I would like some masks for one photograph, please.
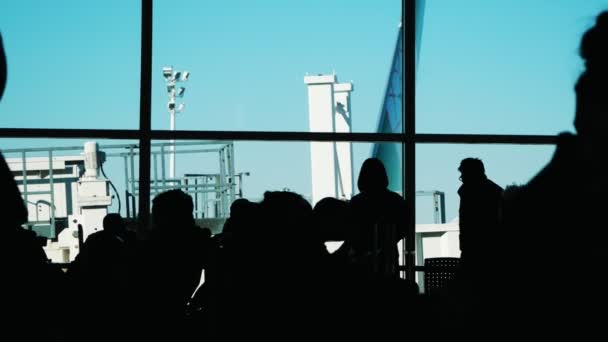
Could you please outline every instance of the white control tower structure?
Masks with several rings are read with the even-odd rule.
[[[309,124],[311,132],[328,132],[349,133],[352,129],[352,120],[350,95],[354,88],[352,83],[338,83],[335,73],[327,75],[305,76],[304,81],[308,88],[308,98]],[[326,197],[332,197],[340,199],[351,199],[354,189],[353,172],[352,144],[348,142],[314,142],[310,143],[311,155],[312,183],[312,206],[322,199]]]

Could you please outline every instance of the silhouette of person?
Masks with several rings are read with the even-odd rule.
[[[398,257],[397,242],[405,236],[406,230],[405,226],[406,208],[404,199],[398,194],[387,189],[389,182],[384,166],[378,158],[368,158],[363,164],[358,179],[358,188],[360,193],[354,196],[350,202],[351,212],[353,216],[354,228],[340,249],[345,249],[353,262],[372,273],[398,277]]]
[[[3,288],[1,297],[3,317],[9,321],[6,326],[9,330],[20,331],[19,336],[23,335],[33,338],[37,333],[26,326],[41,323],[44,316],[45,299],[39,290],[40,284],[48,283],[47,258],[40,242],[33,231],[23,229],[22,225],[28,221],[28,213],[12,174],[2,155],[0,153],[0,194],[1,198],[0,215],[3,225],[0,237],[2,244],[2,270]]]
[[[495,303],[499,301],[501,313],[519,308],[516,322],[522,331],[546,332],[559,327],[560,333],[571,332],[581,335],[602,333],[604,325],[604,316],[596,313],[608,304],[603,271],[608,260],[608,249],[605,244],[608,233],[604,227],[602,214],[605,210],[608,181],[606,170],[608,151],[608,97],[606,92],[608,81],[608,10],[598,14],[595,25],[585,32],[581,39],[580,54],[585,62],[585,68],[575,85],[576,103],[574,123],[576,134],[562,133],[558,136],[556,149],[549,163],[534,177],[507,200],[504,207],[504,230],[511,232],[496,242],[501,242],[496,258],[500,261],[493,275],[497,284],[501,284],[502,294],[493,298]]]
[[[205,270],[205,283],[199,287],[189,304],[189,311],[191,316],[196,316],[202,320],[206,320],[209,324],[212,320],[216,320],[221,316],[217,313],[223,307],[221,302],[228,298],[234,293],[236,284],[241,281],[240,274],[244,273],[243,268],[245,259],[247,264],[251,264],[250,255],[246,252],[247,246],[255,243],[255,235],[259,233],[257,221],[260,208],[258,203],[254,203],[242,198],[234,201],[230,208],[230,216],[225,222],[221,233],[213,236],[210,248],[208,264]]]
[[[319,231],[321,240],[324,242],[333,241],[344,241],[353,224],[352,215],[349,202],[330,197],[326,197],[317,202],[313,209],[313,223]]]
[[[0,233],[2,265],[1,269],[3,288],[0,295],[2,317],[7,320],[2,333],[10,337],[14,333],[25,339],[37,337],[56,337],[62,335],[63,331],[54,330],[50,331],[32,329],[31,325],[51,324],[55,322],[54,317],[48,318],[47,308],[60,302],[63,279],[60,271],[52,268],[42,247],[41,239],[32,231],[23,229],[22,225],[28,221],[28,213],[12,174],[0,152],[0,217],[2,221],[2,229]],[[46,291],[41,291],[40,286],[44,286]],[[62,311],[58,308],[57,313]]]
[[[152,218],[154,229],[152,236],[137,253],[141,263],[140,267],[141,271],[139,281],[142,281],[139,294],[143,296],[140,309],[140,314],[150,320],[152,327],[149,332],[153,336],[178,336],[185,333],[184,326],[187,304],[200,282],[202,272],[207,262],[207,256],[211,234],[210,229],[203,229],[196,226],[193,215],[193,202],[191,196],[180,190],[170,190],[157,195],[154,199],[152,205]]]
[[[3,321],[0,339],[5,340],[14,339],[17,335],[21,340],[48,339],[60,339],[65,337],[65,331],[60,326],[52,327],[60,321],[56,318],[63,316],[62,295],[64,280],[61,271],[52,268],[43,249],[43,244],[46,240],[37,237],[33,231],[23,229],[23,225],[28,222],[28,211],[12,173],[3,156],[0,152],[0,222],[2,226],[0,230],[0,241],[3,245],[0,249],[2,288],[0,292],[0,314]],[[3,95],[7,78],[7,66],[2,37],[0,33],[0,100]],[[56,308],[55,315],[49,315],[48,308]]]
[[[251,222],[252,217],[255,211],[258,209],[259,205],[248,200],[243,198],[241,198],[236,200],[231,204],[230,209],[230,216],[227,220],[222,230],[222,234],[232,235],[241,233]]]
[[[114,213],[110,213],[105,216],[103,220],[103,229],[88,236],[69,273],[77,273],[82,272],[99,279],[93,281],[94,283],[105,282],[119,284],[124,283],[124,279],[121,279],[119,269],[127,264],[135,239],[134,234],[126,229],[126,225],[120,214]]]
[[[125,223],[120,215],[115,213],[110,213],[103,218],[103,230],[91,234],[87,239],[68,272],[75,288],[73,292],[79,299],[76,304],[80,306],[80,312],[84,314],[75,318],[81,320],[77,326],[79,333],[86,334],[95,331],[98,338],[113,336],[120,336],[128,330],[129,315],[132,311],[131,275],[134,252],[134,234],[126,229]],[[102,329],[98,329],[99,323],[106,321]],[[112,317],[111,321],[107,321],[108,317]]]
[[[110,213],[105,216],[103,220],[103,230],[91,234],[86,240],[80,252],[75,261],[76,264],[82,263],[84,268],[114,266],[115,264],[124,263],[124,259],[131,250],[135,241],[135,236],[133,232],[127,230],[126,225],[122,217],[117,213]]]
[[[210,264],[205,274],[206,283],[212,282],[218,279],[218,284],[232,281],[231,279],[237,269],[239,262],[237,254],[238,245],[242,242],[247,244],[247,235],[256,231],[256,218],[259,205],[242,198],[234,201],[231,205],[230,210],[230,215],[225,222],[221,234],[216,234],[213,238],[212,251],[210,260]],[[225,285],[216,285],[220,287]]]
[[[375,272],[371,267],[372,258],[357,258],[362,251],[370,252],[366,248],[373,248],[369,241],[356,241],[357,234],[353,234],[356,229],[362,229],[356,220],[362,216],[353,213],[350,202],[328,197],[316,203],[313,210],[313,223],[320,234],[321,241],[345,241],[341,247],[327,257],[323,263],[324,273],[322,290],[326,299],[319,307],[332,302],[331,308],[317,310],[316,317],[324,317],[324,322],[317,326],[323,330],[329,330],[325,325],[329,325],[335,335],[323,332],[327,339],[352,340],[366,339],[380,340],[394,336],[396,327],[403,318],[412,323],[411,317],[406,318],[402,315],[394,315],[394,309],[400,306],[407,306],[413,312],[418,312],[415,300],[419,290],[409,282],[395,277],[396,269],[394,255],[392,250],[397,238],[393,236],[393,241],[378,239],[378,243],[387,243],[380,246],[381,250],[378,256],[386,255],[392,259],[384,260],[377,258],[378,266]],[[403,210],[393,213],[384,213],[377,209],[376,217],[369,218],[370,222],[380,222],[378,229],[392,229],[399,218],[383,219],[395,215],[404,215]],[[404,205],[403,200],[379,190],[380,194],[368,195],[367,200],[372,201],[377,198],[385,201],[380,205],[391,205],[391,200],[395,200],[394,207]],[[360,205],[367,204],[356,201],[364,200],[360,196],[354,199],[356,208],[363,209]],[[367,233],[360,234],[361,238],[374,238]],[[357,250],[352,246],[354,240],[362,248]],[[370,189],[365,187],[366,175],[363,179],[363,189]],[[328,313],[320,312],[329,309]],[[383,190],[388,183],[384,183]],[[382,231],[377,235],[382,236]],[[368,172],[370,167],[366,166]]]
[[[462,264],[465,269],[472,272],[478,272],[480,265],[488,256],[485,250],[491,243],[488,239],[488,233],[498,229],[502,204],[502,195],[503,189],[486,176],[483,162],[476,158],[466,158],[461,161],[458,169],[461,174],[460,179],[462,183],[457,193],[460,197],[459,218],[460,231],[459,236]]]
[[[236,252],[242,265],[236,275],[231,292],[220,291],[223,297],[219,306],[219,339],[230,341],[245,337],[249,339],[261,338],[265,340],[283,340],[287,334],[297,331],[309,338],[320,331],[318,325],[321,321],[319,310],[324,301],[319,297],[324,283],[321,268],[327,254],[316,229],[312,224],[312,207],[302,196],[288,191],[267,191],[252,215],[258,224],[246,230],[247,243],[238,243]]]

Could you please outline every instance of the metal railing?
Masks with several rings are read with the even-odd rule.
[[[163,142],[151,144],[151,155],[154,161],[153,168],[153,178],[150,182],[150,191],[153,196],[170,189],[180,189],[192,196],[196,205],[195,214],[198,218],[209,217],[227,217],[229,205],[243,192],[236,190],[238,180],[239,189],[243,178],[235,174],[234,155],[234,146],[232,141],[198,141],[196,142]],[[5,156],[18,155],[22,166],[20,172],[14,171],[17,182],[20,186],[24,202],[29,203],[33,197],[43,195],[49,208],[49,217],[48,222],[39,218],[36,204],[36,218],[31,218],[25,226],[30,227],[44,225],[49,227],[49,238],[57,238],[57,222],[56,185],[60,182],[57,175],[60,171],[54,164],[61,152],[61,157],[74,152],[71,156],[80,156],[83,151],[83,145],[71,146],[7,149],[1,151]],[[119,158],[123,160],[126,210],[126,218],[136,218],[139,195],[139,180],[136,176],[136,167],[140,164],[135,160],[140,154],[139,144],[116,144],[100,145],[99,150],[105,153],[105,158]],[[206,174],[187,174],[180,178],[168,179],[165,173],[165,159],[170,153],[167,148],[170,144],[183,149],[175,150],[175,154],[194,155],[217,153],[218,172]],[[36,174],[41,179],[36,179],[36,183],[48,184],[48,190],[42,190],[29,186],[33,184],[32,175],[28,173],[28,166],[33,162],[27,158],[32,156],[46,158],[48,169],[44,175],[40,173]],[[66,204],[65,215],[71,214],[72,208]],[[78,173],[82,176],[83,169]]]

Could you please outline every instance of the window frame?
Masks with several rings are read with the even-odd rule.
[[[510,135],[488,134],[416,134],[415,121],[416,117],[415,68],[415,0],[402,0],[402,16],[405,20],[401,28],[404,39],[404,48],[402,64],[404,97],[402,101],[402,133],[346,133],[263,131],[227,131],[151,130],[152,53],[153,31],[153,0],[142,0],[141,13],[141,51],[139,129],[114,130],[106,129],[55,129],[33,128],[0,128],[0,138],[74,138],[127,139],[138,140],[140,148],[139,169],[139,181],[144,184],[150,182],[150,149],[152,140],[221,140],[244,141],[299,141],[303,142],[324,141],[340,141],[358,143],[393,142],[402,144],[402,192],[406,199],[415,199],[416,179],[416,159],[415,152],[417,144],[500,144],[533,145],[556,145],[557,135]],[[415,279],[415,237],[416,207],[415,200],[407,200],[407,225],[405,267],[407,279]],[[150,219],[150,187],[141,187],[139,195],[139,227],[147,227]]]

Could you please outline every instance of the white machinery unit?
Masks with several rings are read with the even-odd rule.
[[[48,157],[25,157],[27,150],[22,150],[22,158],[8,158],[7,162],[13,174],[28,208],[28,229],[34,230],[37,234],[49,240],[44,248],[48,258],[57,263],[65,263],[73,261],[78,252],[79,240],[84,241],[93,232],[103,229],[102,223],[112,202],[112,198],[109,193],[108,180],[99,175],[99,168],[105,160],[103,152],[99,152],[97,142],[87,142],[84,146],[84,154],[79,156],[64,156],[56,157],[52,155],[53,150],[48,150]],[[78,234],[80,227],[82,234]]]
[[[77,190],[78,204],[80,219],[79,221],[82,225],[84,239],[96,231],[103,229],[103,218],[108,214],[108,208],[112,203],[112,198],[109,193],[109,181],[99,175],[99,169],[105,161],[105,154],[98,151],[98,147],[96,142],[87,142],[84,147],[85,163],[85,172],[78,182]]]

